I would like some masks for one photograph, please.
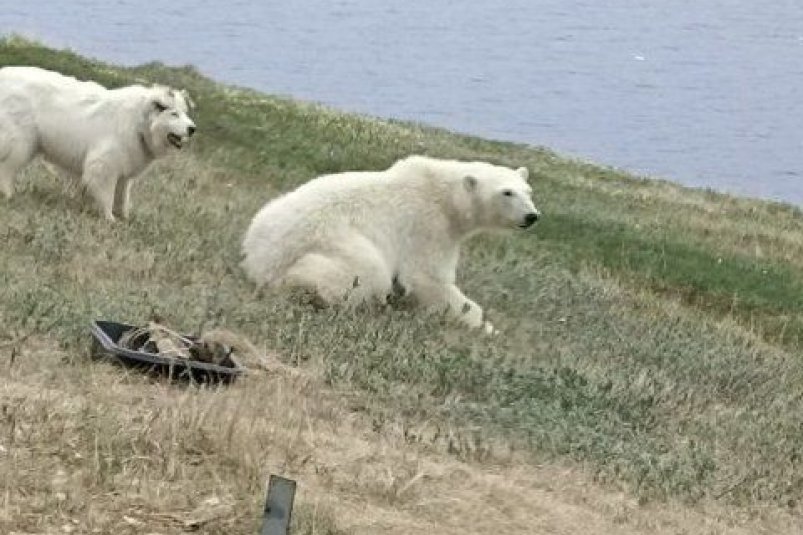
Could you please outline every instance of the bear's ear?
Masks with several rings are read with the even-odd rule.
[[[520,176],[526,181],[529,177],[529,172],[527,168],[525,167],[520,167],[516,170]]]
[[[466,191],[472,192],[476,189],[477,185],[477,179],[470,175],[466,175],[463,179],[463,184]]]
[[[187,104],[189,110],[193,110],[197,107],[195,103],[190,96],[189,92],[185,89],[181,89],[180,93],[184,99]]]

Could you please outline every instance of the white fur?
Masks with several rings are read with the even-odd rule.
[[[454,283],[460,244],[471,235],[484,230],[520,228],[533,222],[539,214],[532,201],[527,168],[511,169],[480,162],[464,162],[411,156],[380,172],[350,172],[319,177],[268,203],[253,218],[243,242],[243,267],[249,278],[261,286],[296,286],[312,289],[327,303],[357,303],[377,299],[383,302],[399,285],[428,309],[447,309],[465,324],[494,332],[493,326],[484,320],[482,308],[464,295]]]
[[[127,218],[130,210],[130,180],[143,171],[151,161],[168,153],[171,148],[182,148],[196,128],[187,114],[191,103],[186,93],[161,86],[147,87],[136,85],[110,90],[94,82],[84,81],[35,67],[0,67],[0,189],[7,198],[12,198],[15,175],[38,154],[70,174],[81,177],[83,183],[97,202],[102,215],[112,222],[116,216]]]

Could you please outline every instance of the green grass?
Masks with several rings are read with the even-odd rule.
[[[198,104],[198,136],[187,155],[155,165],[134,188],[133,221],[109,228],[88,205],[63,195],[59,184],[37,168],[24,174],[14,200],[0,207],[0,337],[29,333],[58,340],[81,367],[88,348],[87,323],[96,317],[141,322],[157,311],[176,328],[194,331],[215,324],[237,329],[278,352],[285,361],[302,366],[319,365],[327,381],[373,418],[377,429],[400,422],[412,428],[426,421],[435,430],[429,439],[458,455],[482,460],[500,439],[538,459],[559,459],[580,462],[604,481],[623,485],[642,498],[716,499],[741,504],[760,502],[788,505],[803,498],[801,413],[803,409],[803,217],[796,207],[690,190],[561,157],[546,149],[484,140],[418,125],[343,114],[329,109],[220,85],[189,68],[170,68],[156,63],[133,68],[118,68],[11,37],[0,43],[0,64],[34,64],[117,86],[144,79],[188,88]],[[546,216],[533,233],[476,239],[468,245],[459,274],[461,288],[486,308],[503,335],[493,339],[472,335],[441,320],[405,311],[316,311],[281,294],[258,297],[238,269],[239,242],[251,216],[272,196],[326,171],[383,168],[410,152],[530,167],[538,204]]]

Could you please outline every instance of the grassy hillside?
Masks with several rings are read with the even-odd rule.
[[[0,352],[0,437],[0,474],[6,474],[1,526],[40,530],[53,510],[89,518],[103,531],[113,524],[86,503],[89,496],[110,507],[157,508],[174,500],[197,504],[203,494],[197,481],[226,489],[241,511],[227,533],[254,533],[266,473],[279,467],[302,478],[310,461],[277,461],[277,447],[286,458],[304,447],[293,442],[307,426],[362,421],[379,437],[393,436],[412,447],[466,463],[559,463],[577,468],[608,488],[620,488],[643,503],[664,500],[798,511],[803,485],[803,217],[794,207],[684,188],[561,157],[546,149],[479,139],[412,124],[361,117],[214,83],[192,69],[149,64],[134,68],[118,68],[18,39],[0,40],[0,65],[33,64],[116,86],[143,80],[188,88],[197,103],[198,133],[189,151],[155,165],[134,185],[132,222],[109,227],[91,206],[37,166],[24,173],[13,201],[0,203]],[[533,232],[474,240],[467,246],[459,274],[461,288],[482,305],[503,334],[492,340],[407,311],[316,311],[284,295],[257,296],[238,268],[239,244],[250,217],[272,196],[326,171],[383,168],[411,152],[529,167],[543,220]],[[277,394],[275,379],[249,380],[225,392],[179,390],[88,361],[88,323],[95,317],[141,323],[156,311],[174,328],[191,332],[217,325],[240,331],[293,369],[327,392],[324,406],[305,398],[289,424],[272,403],[299,402],[298,394]],[[53,462],[82,474],[76,495],[54,502],[52,488],[39,480],[52,477]],[[422,479],[419,468],[407,467],[404,478],[380,486],[385,506],[415,508],[395,495]],[[130,495],[120,490],[131,479],[152,482]],[[335,461],[328,468],[335,486],[346,485]],[[343,516],[336,511],[323,515],[334,524]],[[317,508],[299,518],[317,518]]]

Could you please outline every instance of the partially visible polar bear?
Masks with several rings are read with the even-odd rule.
[[[130,210],[130,180],[143,171],[151,161],[164,155],[172,148],[181,149],[194,133],[196,124],[187,116],[191,102],[185,91],[178,91],[162,86],[147,87],[136,85],[109,90],[94,82],[83,81],[41,68],[9,66],[0,69],[0,189],[7,199],[13,196],[15,175],[38,154],[73,176],[80,176],[84,185],[96,201],[102,215],[112,222],[116,216],[127,218]]]
[[[483,230],[529,228],[541,215],[532,202],[527,169],[523,167],[515,170],[482,162],[466,162],[411,156],[380,172],[349,172],[319,177],[268,203],[254,217],[245,236],[242,248],[244,259],[242,265],[249,278],[261,286],[293,286],[311,289],[327,303],[356,303],[376,299],[383,301],[399,287],[428,309],[447,309],[466,325],[494,333],[494,327],[484,319],[482,308],[462,293],[455,283],[460,244],[467,238]]]

